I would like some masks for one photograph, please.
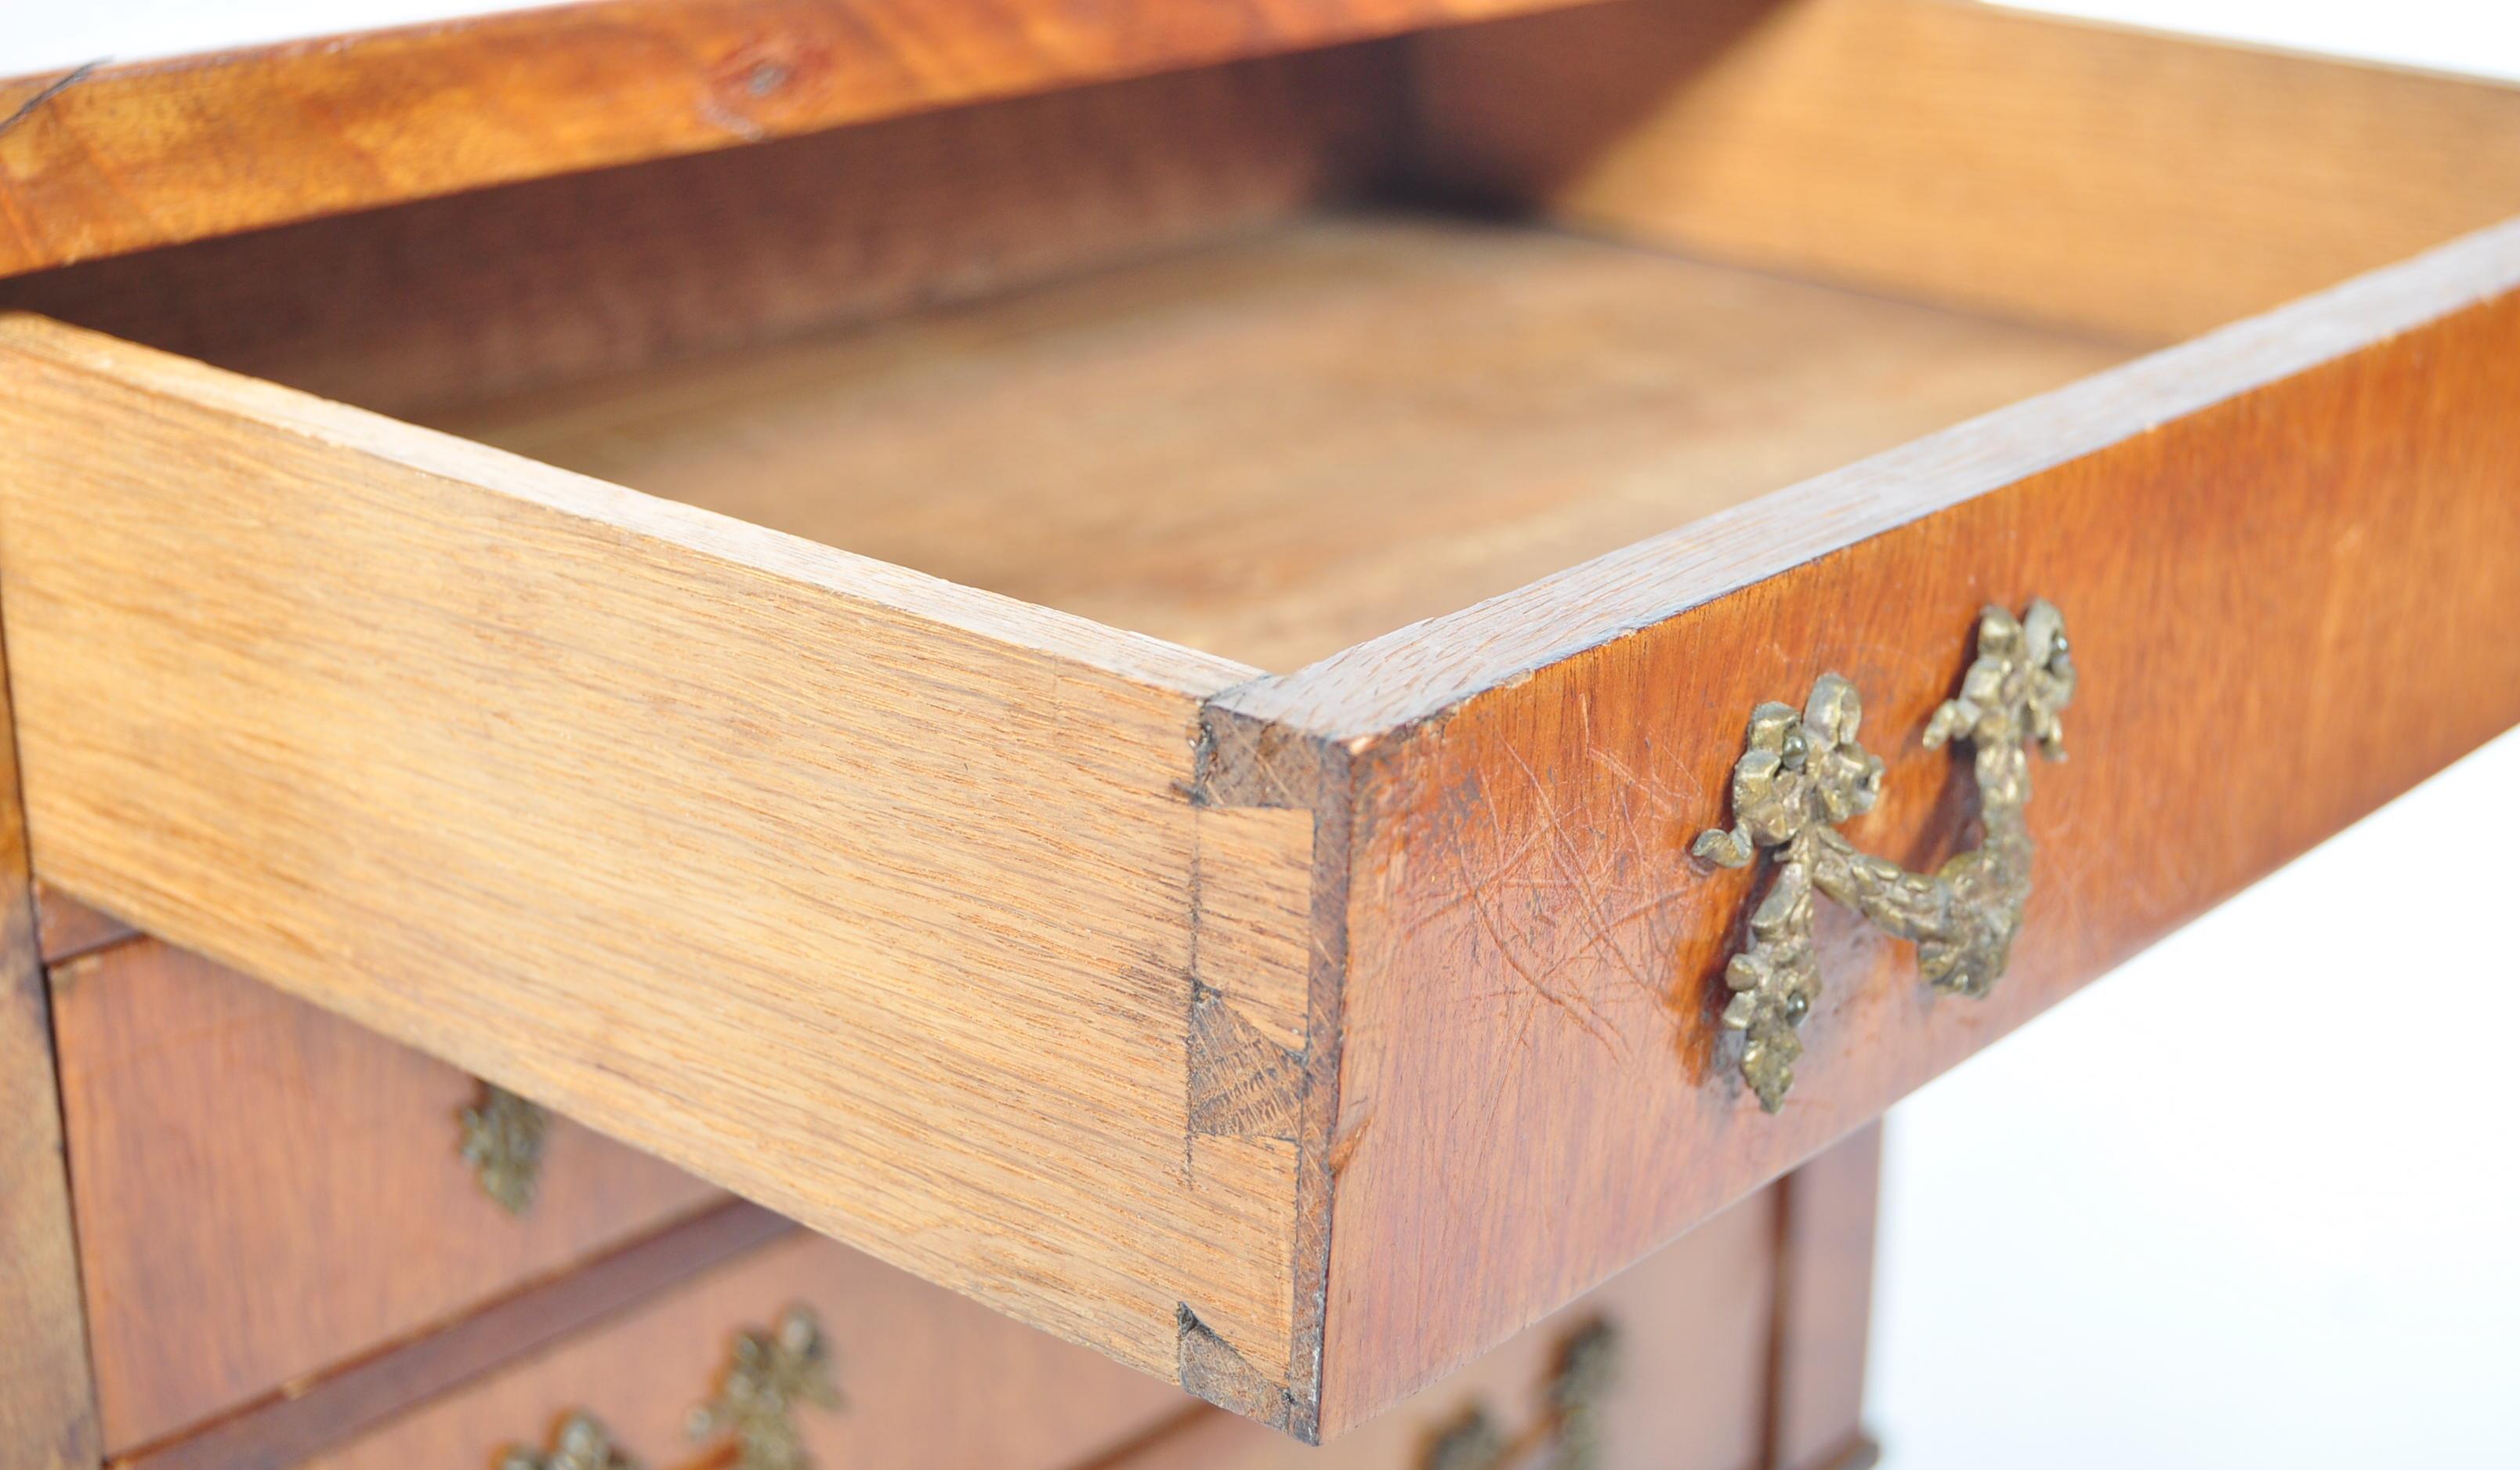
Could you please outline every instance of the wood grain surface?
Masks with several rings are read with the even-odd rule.
[[[648,226],[503,349],[481,326],[533,291],[489,286],[405,375],[330,301],[299,327],[203,336],[315,366],[419,403],[482,363],[501,400],[438,416],[448,427],[694,502],[681,506],[27,317],[0,318],[0,575],[33,872],[77,898],[552,1105],[903,1268],[1301,1436],[1355,1426],[1752,1190],[2183,919],[2520,717],[2520,225],[1771,495],[1778,486],[2120,358],[2124,347],[1524,229],[1336,218],[903,323],[764,344],[762,336],[940,294],[1049,274],[1336,198],[1385,159],[1336,120],[1276,152],[1248,140],[1306,90],[1218,102],[1251,167],[1180,211],[1086,171],[1072,241],[1018,204],[1005,236],[1046,243],[992,277],[987,217],[885,277],[827,203],[768,255],[766,298],[710,338],[706,290],[662,288],[608,336],[607,292],[639,290],[641,245],[706,235]],[[1807,0],[1758,13],[1725,4],[1690,19],[1626,6],[1498,34],[1431,40],[1415,53],[1437,179],[1595,228],[2142,336],[2185,331],[2452,231],[2502,197],[2505,92],[1882,0]],[[1914,735],[1958,675],[1981,602],[2063,604],[2086,679],[2066,766],[2041,775],[2039,886],[2007,984],[1984,1004],[1929,997],[1907,951],[1833,920],[1796,1094],[1774,1119],[1744,1097],[1715,1010],[1750,879],[1690,862],[1752,707],[1837,669],[1865,689],[1889,794],[1851,836],[1917,868],[1965,837],[1966,781]],[[2227,100],[2234,141],[2113,110],[2171,85]],[[0,137],[0,164],[72,132],[81,82]],[[469,1417],[367,1452],[380,1461],[479,1453]],[[2239,167],[2268,174],[2247,220],[2178,202]],[[2064,241],[2005,211],[2081,179]],[[1858,71],[1905,55],[1959,108]],[[274,220],[359,202],[256,201],[258,173],[224,192]],[[1683,229],[1628,208],[1706,189]],[[1144,155],[1157,177],[1194,177],[1197,146]],[[496,1408],[549,1426],[545,1379]],[[1802,1432],[1783,1402],[1752,1430],[1781,1448]],[[517,383],[629,366],[635,374],[518,394]],[[2009,140],[1943,148],[1955,114]],[[2334,211],[2308,157],[2339,158]],[[601,221],[594,184],[561,213]]]
[[[140,933],[125,922],[67,895],[51,885],[37,881],[33,888],[41,960],[50,964],[138,938]]]
[[[1324,201],[1353,197],[1383,171],[1400,129],[1398,57],[1389,43],[1369,43],[942,111],[735,150],[585,172],[269,229],[0,280],[0,306],[29,310],[388,414],[411,415],[918,307],[939,305],[1253,230]]]
[[[560,1119],[552,1121],[534,1208],[513,1217],[485,1194],[461,1153],[460,1112],[479,1097],[476,1080],[267,986],[147,938],[57,965],[52,971],[65,1116],[106,1451],[118,1456],[330,1366],[448,1320],[531,1278],[559,1271],[723,1198],[696,1179]]]
[[[1200,813],[1190,793],[1199,700],[1254,670],[897,569],[24,316],[0,322],[0,576],[11,590],[10,647],[37,869],[49,880],[173,942],[270,981],[953,1288],[1171,1378],[1187,1314],[1284,1396],[1294,1333],[1293,1145],[1272,1125],[1192,1135],[1189,1030],[1208,993],[1265,1018],[1304,1008],[1273,955],[1303,954],[1308,905],[1271,913],[1272,872],[1311,862],[1310,824],[1299,813]],[[1238,942],[1193,956],[1202,885],[1233,894]]]
[[[268,225],[547,175],[722,148],[956,104],[1383,35],[1418,26],[1535,9],[1564,0],[1307,0],[1260,6],[1124,0],[1083,7],[1060,0],[605,0],[181,60],[26,77],[0,86],[0,275]]]
[[[406,1412],[542,1352],[764,1242],[802,1231],[795,1224],[744,1201],[726,1201],[555,1277],[535,1281],[472,1313],[384,1350],[297,1380],[200,1431],[119,1458],[117,1470],[281,1470],[368,1434]]]
[[[1245,1420],[1215,1412],[1184,1422],[1150,1442],[1093,1465],[1101,1470],[1419,1470],[1432,1441],[1473,1407],[1483,1407],[1501,1433],[1523,1444],[1515,1465],[1551,1464],[1543,1404],[1558,1351],[1572,1334],[1597,1321],[1607,1321],[1620,1335],[1620,1369],[1602,1406],[1602,1448],[1597,1470],[1772,1470],[1762,1455],[1778,1241],[1775,1200],[1765,1195],[1742,1202],[1453,1375],[1321,1449],[1301,1447]]]
[[[590,1411],[644,1465],[725,1464],[724,1445],[692,1445],[685,1416],[712,1395],[739,1330],[766,1327],[790,1303],[815,1311],[833,1357],[833,1380],[846,1402],[837,1412],[805,1406],[795,1413],[813,1463],[855,1470],[1056,1470],[1084,1461],[1179,1412],[1188,1401],[1170,1386],[1016,1323],[832,1242],[798,1232],[756,1250],[652,1301],[304,1463],[312,1470],[405,1470],[414,1465],[483,1466],[511,1443],[545,1448],[560,1418],[572,1411]]]
[[[1516,226],[1381,212],[1334,216],[981,304],[602,379],[432,417],[437,426],[562,466],[922,570],[1274,669],[1289,670],[1420,618],[1444,614],[1746,499],[2117,363],[2125,351],[2099,343]]]
[[[1871,1446],[1864,1426],[1865,1386],[1882,1164],[1882,1124],[1875,1122],[1838,1141],[1773,1185],[1778,1243],[1764,1463],[1773,1470],[1835,1470],[1865,1459]]]
[[[0,653],[0,1470],[93,1470],[101,1453],[65,1154],[53,1044],[35,913],[9,693],[11,670]]]
[[[1218,702],[1320,713],[1353,788],[1323,1420],[1331,1433],[1426,1383],[1858,1124],[2229,893],[2520,719],[2520,224],[1807,485]],[[2039,880],[2003,985],[1985,1002],[1935,996],[1917,980],[1914,954],[1822,908],[1822,998],[1783,1113],[1768,1117],[1737,1080],[1738,1038],[1720,1027],[1724,964],[1753,895],[1752,872],[1710,869],[1687,855],[1691,836],[1725,818],[1726,775],[1758,701],[1800,699],[1824,670],[1849,676],[1867,697],[1866,743],[1890,762],[1884,799],[1850,833],[1867,850],[1928,869],[1961,843],[1971,809],[1964,767],[1917,740],[1971,654],[1977,608],[2041,596],[2065,609],[2084,684],[2068,722],[2071,764],[2042,771],[2030,818]]]
[[[1588,229],[2002,313],[2165,342],[2223,325],[2520,212],[2520,87],[2045,19],[1955,0],[1645,0],[1428,35],[1412,42],[1424,174],[1450,192],[1540,209]]]

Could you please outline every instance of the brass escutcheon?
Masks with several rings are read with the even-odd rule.
[[[536,1190],[549,1119],[545,1110],[528,1099],[485,1082],[477,1104],[461,1111],[461,1159],[472,1166],[483,1192],[513,1215],[523,1215],[530,1209]]]
[[[639,1470],[638,1462],[614,1445],[607,1428],[590,1414],[578,1410],[565,1416],[553,1435],[553,1448],[542,1451],[520,1444],[508,1447],[497,1459],[497,1470]]]
[[[1621,1372],[1621,1343],[1617,1328],[1606,1319],[1595,1318],[1577,1327],[1560,1341],[1544,1393],[1540,1415],[1523,1434],[1508,1438],[1485,1403],[1475,1402],[1432,1432],[1419,1458],[1419,1470],[1501,1470],[1509,1465],[1542,1465],[1547,1470],[1598,1470],[1605,1448],[1601,1410]],[[1533,1459],[1543,1448],[1549,1453],[1543,1462]]]
[[[730,1434],[736,1445],[735,1470],[808,1470],[811,1461],[792,1414],[803,1403],[836,1410],[844,1403],[832,1376],[832,1358],[815,1314],[800,1303],[785,1308],[771,1330],[752,1329],[739,1333],[713,1401],[692,1412],[688,1430],[695,1441]]]
[[[832,1356],[813,1310],[799,1303],[785,1308],[773,1328],[740,1330],[710,1403],[692,1412],[688,1427],[694,1441],[727,1438],[732,1443],[708,1459],[722,1470],[811,1470],[812,1461],[792,1413],[803,1403],[835,1409],[843,1403],[833,1380]],[[639,1470],[639,1463],[615,1445],[605,1425],[581,1408],[562,1417],[547,1449],[512,1444],[495,1460],[495,1470]]]
[[[1858,850],[1835,826],[1872,809],[1879,793],[1884,764],[1857,742],[1862,704],[1854,685],[1834,673],[1820,676],[1801,713],[1781,703],[1762,703],[1750,716],[1745,752],[1732,768],[1732,828],[1701,832],[1691,852],[1724,867],[1743,867],[1766,849],[1777,867],[1770,887],[1750,918],[1751,944],[1729,959],[1724,1025],[1748,1035],[1740,1071],[1769,1113],[1780,1107],[1802,1048],[1797,1031],[1822,991],[1813,941],[1813,889],[1855,911],[1887,932],[1918,944],[1921,975],[1939,990],[1973,997],[1986,996],[2003,972],[2031,886],[2032,849],[2024,814],[2030,794],[2028,750],[2063,759],[2059,711],[2071,701],[2077,684],[2059,610],[2037,599],[2020,618],[1995,605],[1980,614],[1977,656],[1963,678],[1960,694],[1938,707],[1921,737],[1929,750],[1957,737],[1972,745],[1983,836],[1979,847],[1952,858],[1932,874],[1915,873]]]

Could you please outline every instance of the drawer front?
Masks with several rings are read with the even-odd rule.
[[[823,1365],[815,1369],[793,1356],[771,1371],[793,1393],[810,1380],[836,1391],[836,1407],[805,1402],[786,1417],[814,1464],[835,1470],[1051,1470],[1106,1450],[1184,1409],[1178,1391],[1098,1355],[1023,1326],[830,1241],[796,1230],[606,1323],[307,1461],[323,1470],[404,1470],[413,1465],[488,1466],[512,1444],[548,1450],[562,1420],[584,1413],[639,1464],[661,1467],[717,1458],[732,1436],[694,1437],[691,1414],[721,1396],[737,1339],[745,1332],[775,1333],[784,1314],[802,1306],[816,1322]]]
[[[1491,1470],[1552,1464],[1577,1441],[1593,1448],[1592,1470],[1736,1470],[1763,1463],[1779,1262],[1776,1190],[1737,1205],[1450,1377],[1322,1449],[1307,1448],[1228,1414],[1215,1413],[1163,1437],[1108,1470]],[[1820,1305],[1853,1313],[1861,1333],[1863,1297],[1839,1294]],[[1870,1219],[1859,1200],[1856,1225]]]
[[[2161,935],[2520,720],[2520,648],[2502,635],[2520,606],[2520,222],[2177,348],[1225,696],[1211,709],[1215,748],[1235,755],[1217,789],[1262,800],[1297,751],[1321,762],[1329,816],[1349,832],[1338,909],[1345,967],[1325,1358],[1353,1373],[1322,1403],[1325,1427],[1359,1421],[2025,1022]],[[1821,733],[1832,673],[1862,692],[1861,746],[1888,764],[1811,828],[1865,856],[1869,898],[1814,859],[1804,906],[1781,896],[1793,870],[1767,803],[1862,757]],[[2023,613],[2042,598],[2063,609],[2076,685],[2058,765],[2039,748],[2064,678],[2057,646],[1981,623],[1990,603]],[[1745,756],[1787,715],[1803,723],[1773,785]],[[1965,690],[2023,723],[1950,730],[1945,705]],[[1946,917],[1917,923],[1896,912],[1910,890],[1952,897]],[[1966,926],[1970,969],[1937,975],[1938,946]],[[1964,851],[1984,858],[1956,879],[1933,877]],[[1793,1051],[1789,1091],[1767,1064]],[[1751,824],[1750,851],[1717,835]]]
[[[143,937],[61,962],[51,969],[67,1138],[102,1422],[109,1451],[121,1454],[448,1318],[523,1283],[641,1235],[722,1197],[690,1176],[560,1119],[550,1122],[532,1203],[519,1215],[493,1201],[464,1154],[462,1114],[482,1095],[475,1079],[198,957]]]

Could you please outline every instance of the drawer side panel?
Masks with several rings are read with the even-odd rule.
[[[2169,342],[2279,304],[2508,216],[2520,202],[2520,87],[2056,19],[1955,0],[1632,0],[1413,38],[1422,170],[1447,191],[1521,206],[1607,236],[2145,341]]]
[[[1189,794],[1199,699],[1252,672],[70,330],[23,317],[0,323],[0,558],[39,874],[132,922],[545,1103],[909,1270],[1170,1378],[1185,1307],[1254,1363],[1285,1363],[1293,1207],[1273,1168],[1188,1170],[1195,810]]]

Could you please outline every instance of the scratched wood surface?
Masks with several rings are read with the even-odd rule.
[[[2520,649],[2506,636],[2520,599],[2520,222],[2263,318],[1771,498],[1217,701],[1221,712],[1266,710],[1334,745],[1352,794],[1323,1414],[1328,1433],[1420,1386],[1818,1147],[2224,897],[2520,719]],[[1738,1082],[1739,1042],[1717,1021],[1754,874],[1709,869],[1687,854],[1694,833],[1725,819],[1726,777],[1755,703],[1801,700],[1819,673],[1843,672],[1866,695],[1865,742],[1889,762],[1886,795],[1849,835],[1911,868],[1931,868],[1961,842],[1971,805],[1963,768],[1917,737],[1970,656],[1977,608],[2041,595],[2064,608],[2084,685],[2066,723],[2073,759],[2037,776],[2038,885],[2004,984],[1984,1002],[1937,997],[1917,981],[1913,953],[1822,910],[1823,999],[1807,1024],[1793,1095],[1771,1118]]]
[[[431,416],[434,425],[541,460],[942,576],[1281,671],[1485,598],[1759,494],[2115,364],[2126,351],[2104,343],[1503,224],[1378,211],[1330,216],[973,306],[655,367]]]
[[[819,1317],[833,1360],[832,1381],[847,1402],[837,1412],[806,1405],[794,1413],[814,1464],[861,1470],[1055,1470],[1085,1462],[1183,1410],[1190,1402],[1169,1385],[1015,1322],[831,1241],[797,1231],[344,1445],[302,1461],[311,1470],[405,1470],[414,1465],[484,1466],[512,1443],[545,1448],[560,1418],[575,1410],[592,1413],[641,1464],[659,1466],[726,1464],[724,1441],[695,1446],[686,1433],[686,1415],[712,1396],[738,1331],[767,1327],[789,1304],[807,1305]]]
[[[530,1278],[561,1270],[724,1197],[689,1176],[561,1119],[552,1121],[534,1207],[520,1219],[490,1200],[460,1154],[460,1112],[478,1098],[477,1081],[288,995],[155,940],[142,939],[54,966],[52,973],[65,1118],[106,1453],[118,1456],[336,1363],[434,1325]]]
[[[0,275],[512,181],[722,148],[947,106],[1311,47],[1548,6],[1565,0],[1312,0],[1258,6],[1130,0],[1083,7],[1060,0],[606,0],[209,56],[18,78],[0,92]]]
[[[1732,1201],[2188,915],[2512,720],[2520,682],[2505,629],[2520,582],[2514,228],[1760,500],[1756,492],[2114,359],[2122,348],[1527,231],[1335,219],[903,326],[764,347],[756,335],[900,302],[929,268],[729,326],[753,346],[685,370],[671,330],[569,345],[602,312],[571,305],[504,362],[518,373],[642,372],[446,415],[447,423],[829,540],[840,552],[22,317],[0,322],[0,556],[34,872],[64,891],[573,1114],[927,1277],[1301,1435],[1355,1425]],[[2088,685],[2032,814],[2043,879],[2009,984],[1985,1005],[1927,999],[1905,951],[1837,926],[1798,1092],[1778,1119],[1745,1102],[1712,1008],[1749,880],[1689,863],[1751,707],[1836,666],[1866,687],[1892,794],[1856,835],[1918,867],[1959,840],[1967,794],[1912,736],[1958,673],[1977,604],[2041,593],[2066,605]],[[2348,194],[2404,175],[2407,235],[2335,226],[2317,188],[2260,191],[2228,254],[2189,252],[2203,287],[2140,317],[2163,178],[2102,168],[2117,203],[2086,216],[2093,322],[2139,335],[2183,330],[2454,228],[2499,188],[2499,92],[2408,77],[2312,85],[2211,47],[2131,53],[2081,78],[2062,28],[1966,48],[1961,89],[2019,124],[2019,154],[1947,154],[1956,199],[2103,146],[2044,95],[2099,106],[2157,67],[2281,133],[2285,96],[2323,97],[2382,144],[2341,174]],[[1882,224],[1844,233],[1847,278],[2034,313],[2058,242],[1959,213],[1950,261]],[[1929,41],[1951,16],[1894,0],[1805,0],[1743,29],[1713,74],[1739,105],[1827,79],[1838,40]],[[1493,95],[1504,141],[1451,125],[1488,52],[1422,51],[1435,185],[1498,157],[1564,76],[1546,46]],[[1049,533],[1020,497],[962,484],[885,521],[880,491],[978,453],[1055,503],[1070,459],[1100,469],[1077,519]],[[1308,136],[1252,196],[1254,223],[1348,188]],[[444,389],[464,353],[395,379],[379,335],[340,360],[386,397]],[[1126,208],[1037,257],[1044,274],[1117,254]],[[884,553],[1019,589],[1028,604],[863,558],[879,528]],[[1681,42],[1616,18],[1581,45],[1668,58]],[[1910,147],[1939,114],[1912,100],[1877,131]],[[1867,179],[1797,191],[1788,175],[1768,202],[1863,197]],[[1232,187],[1176,237],[1236,217]],[[1740,252],[1826,273],[1832,256]],[[1991,84],[2015,59],[2048,88]]]
[[[1634,0],[1431,35],[1411,42],[1423,173],[1446,191],[1537,208],[1588,229],[2009,315],[2167,342],[2265,309],[2520,212],[2520,87],[2071,22],[1951,0]]]
[[[1398,53],[1380,42],[1128,80],[926,113],[728,151],[576,173],[0,279],[0,308],[26,309],[401,418],[850,322],[1004,291],[1031,281],[1117,264],[1256,229],[1326,201],[1355,197],[1384,168],[1398,134]]]
[[[1269,1108],[1192,1119],[1192,1057],[1193,1008],[1220,1004],[1254,1036],[1307,1007],[1305,872],[1312,841],[1306,813],[1200,811],[1191,797],[1199,700],[1254,670],[853,557],[37,319],[0,321],[0,560],[36,869],[65,889],[173,942],[290,990],[905,1267],[1168,1378],[1187,1373],[1185,1341],[1266,1388],[1272,1417],[1295,1423],[1294,1137]],[[1194,945],[1209,911],[1225,937]],[[1233,1053],[1267,1071],[1269,1046]]]
[[[101,1453],[65,1154],[49,1010],[30,883],[30,869],[8,690],[11,671],[0,653],[0,1470],[93,1470]]]

